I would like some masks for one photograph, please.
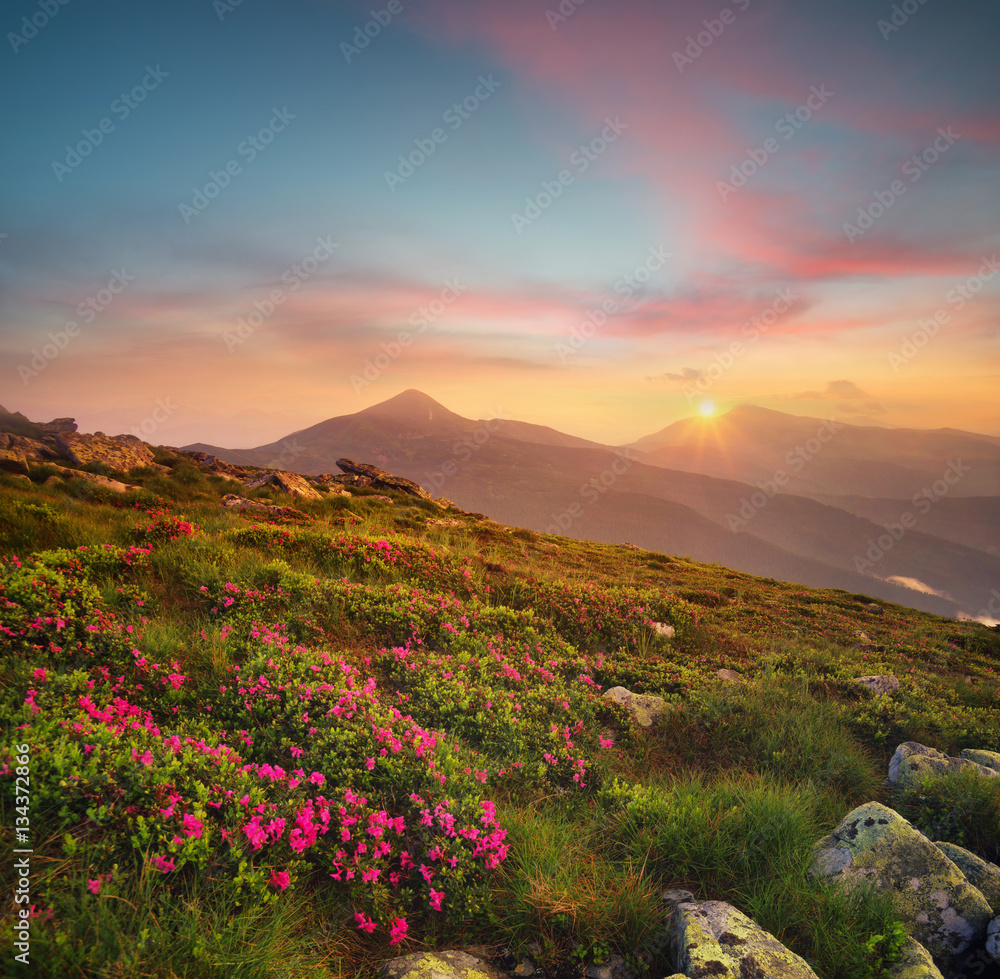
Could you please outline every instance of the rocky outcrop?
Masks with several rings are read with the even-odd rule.
[[[617,686],[604,692],[603,697],[608,700],[624,707],[641,727],[649,727],[666,711],[666,703],[661,697],[634,693],[621,686]]]
[[[369,485],[378,489],[393,490],[422,499],[431,500],[431,495],[416,483],[410,480],[386,472],[375,466],[362,463],[355,463],[348,459],[344,458],[336,460],[337,466],[346,473],[366,478],[371,481]]]
[[[871,802],[857,808],[847,815],[832,833],[817,842],[814,873],[849,884],[868,883],[890,895],[897,912],[909,926],[913,937],[929,951],[939,966],[947,967],[959,961],[964,954],[982,945],[993,913],[984,895],[968,881],[959,868],[936,846],[899,814],[879,803]]]
[[[119,435],[110,437],[98,432],[91,435],[72,432],[61,432],[55,436],[56,444],[64,457],[75,465],[83,467],[92,464],[99,464],[125,473],[134,468],[152,466],[155,458],[149,447],[137,437],[133,435]]]
[[[996,770],[979,764],[967,758],[959,758],[951,757],[938,750],[916,742],[904,742],[898,746],[890,762],[888,774],[888,783],[897,791],[910,791],[918,789],[922,781],[928,777],[943,775],[967,769],[986,777],[997,777],[1000,773]]]
[[[876,695],[887,694],[898,691],[900,684],[898,678],[892,675],[872,675],[855,678],[855,682],[869,690],[872,693]]]
[[[320,499],[322,494],[317,490],[302,476],[296,473],[284,471],[267,471],[243,483],[249,489],[270,488],[275,489],[304,500],[313,500]]]
[[[684,899],[688,892],[673,891],[664,896],[673,908],[669,966],[690,977],[724,979],[815,979],[816,974],[804,959],[788,949],[774,937],[733,906],[721,901],[696,902]]]
[[[65,417],[63,418],[57,418],[49,422],[42,424],[42,428],[49,434],[64,434],[75,433],[79,430],[74,418]]]
[[[62,457],[55,448],[35,439],[10,433],[0,433],[0,469],[21,474],[27,474],[30,466],[39,465]]]

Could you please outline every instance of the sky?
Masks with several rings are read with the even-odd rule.
[[[253,446],[417,388],[468,418],[517,417],[604,442],[625,443],[696,413],[753,404],[796,414],[882,425],[1000,433],[1000,180],[1000,10],[992,0],[732,0],[367,0],[363,3],[328,0],[9,0],[0,15],[4,145],[0,172],[0,404],[39,420],[74,415],[83,431],[136,432],[153,443]]]

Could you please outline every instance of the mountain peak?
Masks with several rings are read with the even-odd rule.
[[[408,389],[393,397],[363,410],[357,413],[362,415],[396,419],[408,422],[445,421],[466,421],[462,417],[451,411],[429,396],[416,389]]]

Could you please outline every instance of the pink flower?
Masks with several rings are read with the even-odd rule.
[[[200,838],[203,831],[203,824],[198,818],[190,814],[186,814],[183,818],[183,825],[185,834],[190,837]]]
[[[159,855],[152,858],[151,861],[152,865],[164,873],[167,873],[177,868],[176,866],[171,858],[165,858]]]
[[[365,762],[366,767],[370,771],[374,769],[375,765],[375,761],[374,757],[368,757]]]
[[[363,913],[359,912],[355,914],[355,918],[358,928],[369,933],[373,933],[377,926],[375,922],[369,918]]]
[[[430,890],[430,903],[432,908],[437,911],[441,911],[441,902],[445,896],[444,892],[437,891],[432,888]]]
[[[47,677],[47,673],[46,668],[41,667],[34,670],[32,674],[32,678],[36,680],[44,682]]]
[[[395,918],[392,924],[390,935],[390,944],[398,944],[406,937],[408,926],[405,918]]]
[[[272,871],[272,873],[269,884],[283,891],[287,888],[290,882],[290,874],[286,871]]]
[[[100,893],[103,875],[94,880],[88,879],[88,888],[92,894],[97,895]]]

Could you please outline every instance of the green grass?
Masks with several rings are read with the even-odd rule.
[[[444,512],[399,496],[390,504],[369,493],[298,503],[262,491],[251,495],[304,510],[307,520],[273,521],[227,511],[218,501],[235,486],[161,452],[170,475],[151,468],[124,475],[144,488],[129,496],[34,484],[0,473],[1,614],[11,631],[0,680],[6,744],[32,743],[32,901],[53,915],[37,922],[35,952],[52,975],[368,977],[382,960],[400,952],[486,943],[520,952],[536,941],[549,973],[617,952],[649,976],[670,973],[661,942],[668,914],[660,893],[673,885],[732,903],[810,961],[821,979],[874,979],[895,926],[885,899],[861,890],[840,892],[810,876],[811,846],[857,804],[886,797],[880,783],[896,743],[917,739],[954,754],[964,746],[1000,750],[996,631],[891,605],[869,613],[867,596],[805,588],[680,558],[516,531],[468,516],[456,528],[425,528]],[[226,789],[294,818],[304,789],[284,791],[192,748],[170,755],[159,742],[172,733],[210,747],[224,741],[240,751],[240,764],[326,772],[330,799],[350,788],[371,798],[373,810],[406,816],[409,848],[435,846],[408,800],[439,791],[475,826],[483,804],[494,804],[510,850],[495,869],[469,857],[427,883],[413,873],[400,891],[381,883],[367,890],[330,881],[332,847],[300,854],[283,843],[256,851],[223,843],[222,830],[239,834],[247,817],[222,800]],[[1000,801],[994,784],[944,780],[899,803],[924,831],[998,859]],[[667,698],[670,709],[652,730],[636,731],[598,693],[617,684]],[[105,706],[117,695],[147,714],[147,727],[111,731],[85,714],[80,698]],[[170,791],[208,827],[203,837],[187,840],[165,811]],[[899,694],[874,698],[852,678],[882,671],[900,676]],[[0,843],[13,846],[15,796],[7,778],[0,793]],[[374,683],[357,716],[332,713],[347,691]],[[411,930],[399,945],[389,945],[389,924],[405,910]],[[170,874],[150,871],[149,857],[170,852],[178,865]],[[168,517],[189,520],[200,528],[167,540]],[[664,641],[646,625],[648,619],[675,624],[677,639]],[[724,686],[713,675],[723,666],[742,673],[744,684]],[[859,629],[871,633],[881,652],[855,651]],[[379,919],[371,937],[355,926],[358,911]],[[290,873],[287,891],[267,882],[278,871]],[[440,913],[427,904],[435,886],[445,895]],[[375,736],[385,729],[401,740],[399,751]],[[41,708],[36,715],[25,702],[31,688]],[[20,635],[25,619],[50,619]],[[98,896],[86,886],[107,873]],[[6,912],[0,942],[12,937]],[[447,774],[446,791],[428,773]]]

